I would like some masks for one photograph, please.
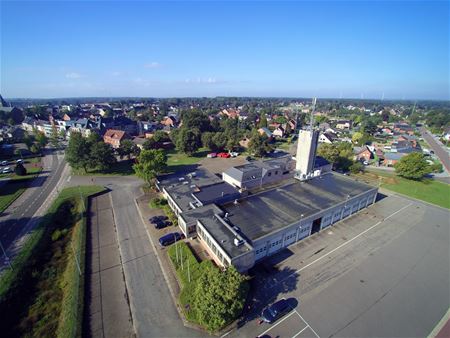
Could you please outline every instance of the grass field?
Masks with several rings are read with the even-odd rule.
[[[450,185],[431,179],[424,179],[420,181],[409,180],[398,176],[393,172],[384,172],[380,170],[372,171],[357,175],[355,176],[369,183],[377,185],[381,177],[381,187],[396,192],[446,208],[450,209]]]
[[[73,169],[72,171],[74,175],[83,176],[125,176],[134,175],[134,171],[132,167],[134,161],[130,160],[124,160],[116,163],[106,170],[101,171],[99,170],[88,170],[88,172],[84,172],[82,169],[78,170]]]
[[[27,188],[31,182],[40,171],[41,173],[42,167],[31,167],[27,169],[27,175],[23,176],[18,176],[14,174],[8,174],[7,178],[10,178],[10,180],[2,185],[0,191],[0,213],[7,209]]]
[[[206,157],[206,156],[210,151],[206,148],[200,148],[197,152],[190,156],[186,154],[172,150],[167,151],[167,155],[168,161],[167,160],[168,168],[168,172],[175,172],[181,170],[186,167],[198,163],[202,159]]]
[[[2,316],[0,328],[5,336],[54,337],[74,337],[81,336],[81,329],[84,289],[84,278],[79,274],[74,255],[76,255],[82,272],[84,271],[84,266],[86,231],[86,221],[84,209],[89,195],[100,192],[105,188],[94,186],[64,189],[59,195],[28,239],[21,251],[12,263],[14,269],[5,271],[2,275],[0,281],[0,312]]]

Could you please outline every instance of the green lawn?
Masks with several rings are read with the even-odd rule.
[[[398,176],[393,172],[377,170],[371,170],[363,174],[355,175],[359,178],[370,184],[377,185],[381,176],[381,187],[418,199],[450,209],[450,185],[431,179],[424,179],[420,181],[409,180]]]
[[[210,152],[208,148],[201,148],[191,156],[174,150],[170,150],[166,152],[168,160],[167,162],[168,166],[168,172],[175,172],[180,170],[190,165],[196,164]]]
[[[74,169],[72,170],[74,175],[83,176],[125,176],[134,175],[134,171],[132,167],[134,161],[130,160],[124,160],[115,163],[111,167],[106,170],[101,171],[99,170],[89,170],[85,173],[83,169],[76,170]]]
[[[171,246],[168,251],[168,254],[174,266],[177,273],[178,279],[181,283],[181,292],[179,298],[180,305],[187,319],[192,322],[198,324],[195,308],[192,307],[195,286],[196,286],[195,280],[199,278],[203,274],[206,269],[216,268],[210,260],[199,263],[186,243],[182,242],[179,242]],[[187,269],[189,264],[189,270]],[[189,280],[189,275],[190,277],[190,283]]]
[[[81,329],[84,294],[84,278],[79,275],[74,253],[76,255],[82,272],[84,271],[85,244],[86,238],[86,217],[85,208],[88,196],[103,191],[104,187],[91,186],[67,188],[62,191],[32,233],[19,254],[12,263],[13,269],[8,269],[1,275],[0,284],[0,312],[4,316],[0,324],[0,328],[5,336],[55,337],[72,337],[81,336]]]
[[[9,174],[2,176],[11,178],[11,180],[1,186],[0,193],[0,214],[11,204],[26,190],[30,183],[35,177],[42,169],[42,167],[32,167],[27,169],[27,175],[23,176],[18,176],[14,174]]]

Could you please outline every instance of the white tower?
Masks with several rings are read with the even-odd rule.
[[[313,99],[313,106],[311,112],[310,124],[308,130],[299,130],[296,158],[296,173],[295,177],[300,180],[306,180],[313,177],[314,171],[314,164],[315,160],[318,141],[319,133],[317,130],[314,130],[314,125],[313,116],[316,104],[316,98]]]

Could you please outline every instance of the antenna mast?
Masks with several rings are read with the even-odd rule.
[[[313,131],[314,121],[314,114],[316,106],[316,98],[313,98],[312,102],[312,106],[310,120],[310,130]]]

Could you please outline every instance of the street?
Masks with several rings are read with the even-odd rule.
[[[448,151],[442,146],[438,143],[426,128],[422,127],[420,127],[420,131],[422,136],[428,143],[434,152],[436,156],[438,156],[444,167],[447,171],[449,174],[450,172],[450,157]]]

